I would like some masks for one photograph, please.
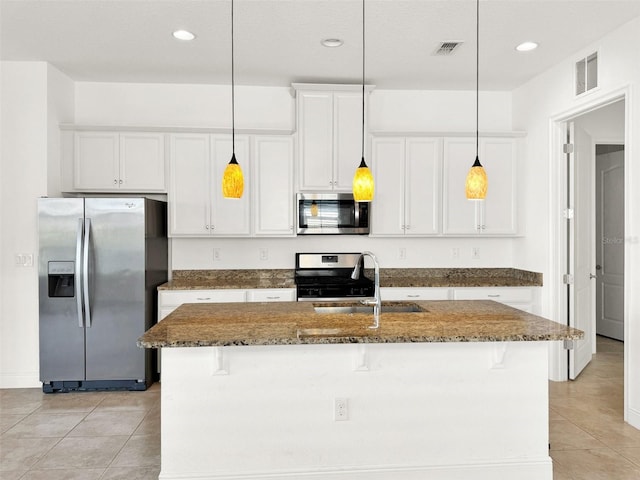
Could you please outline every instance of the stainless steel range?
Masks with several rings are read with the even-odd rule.
[[[374,296],[374,281],[364,276],[364,264],[360,253],[296,253],[295,281],[298,301],[337,301],[352,298],[356,299]],[[359,279],[352,279],[352,273],[357,264],[360,271]]]

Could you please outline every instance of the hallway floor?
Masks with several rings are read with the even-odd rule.
[[[640,480],[640,431],[623,422],[623,343],[603,337],[597,337],[597,354],[575,382],[550,382],[550,433],[551,453],[554,463],[554,480],[598,480],[602,479],[621,480]]]
[[[4,480],[34,480],[54,478],[69,480],[138,480],[157,479],[160,469],[160,385],[155,383],[147,392],[102,392],[44,395],[40,389],[0,389],[0,477]],[[550,382],[550,432],[551,454],[554,461],[554,480],[640,479],[640,431],[623,423],[623,343],[598,337],[598,354],[576,381],[562,383]]]

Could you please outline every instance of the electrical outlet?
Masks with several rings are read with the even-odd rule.
[[[220,248],[214,248],[213,251],[213,260],[216,261],[220,261],[221,259],[221,255]]]
[[[402,247],[400,247],[398,253],[398,258],[402,260],[406,259],[406,248]]]
[[[22,254],[16,254],[15,257],[15,262],[16,266],[28,267],[32,267],[34,259],[32,254],[20,253]]]
[[[268,249],[266,248],[260,248],[259,251],[259,259],[263,261],[268,260]]]
[[[479,247],[473,247],[472,250],[472,259],[479,259],[480,257],[480,251]]]
[[[460,254],[459,248],[457,247],[453,247],[451,250],[451,258],[454,259],[458,259]]]
[[[334,421],[344,421],[348,420],[348,398],[334,398]]]

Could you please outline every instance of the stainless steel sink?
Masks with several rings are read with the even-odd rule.
[[[373,314],[373,306],[359,305],[339,305],[325,306],[315,305],[314,309],[316,313],[325,314]],[[405,304],[386,304],[382,303],[381,313],[407,313],[424,312],[425,310],[418,305],[413,303]]]

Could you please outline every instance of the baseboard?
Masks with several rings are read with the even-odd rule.
[[[0,389],[27,388],[41,388],[42,384],[39,380],[39,372],[29,372],[31,373],[10,374],[4,373],[0,374]]]
[[[175,474],[161,472],[158,480],[290,480],[295,479],[324,480],[423,480],[427,478],[433,480],[492,480],[498,478],[506,478],[522,480],[553,480],[552,461],[550,457],[545,457],[535,461],[521,462],[501,462],[477,464],[405,467],[377,468],[350,468],[326,470],[286,472],[278,472],[243,474],[212,474],[208,475],[183,473]]]
[[[638,429],[640,429],[640,411],[629,407],[628,412],[628,418],[627,420],[630,425]]]

